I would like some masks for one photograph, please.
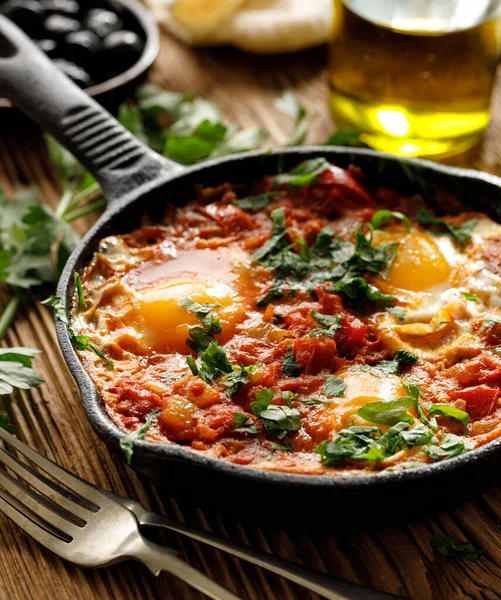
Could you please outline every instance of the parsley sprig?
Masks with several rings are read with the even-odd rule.
[[[476,218],[468,220],[460,225],[456,226],[434,216],[430,211],[425,208],[421,207],[417,212],[414,218],[415,222],[430,228],[431,233],[435,235],[446,235],[451,237],[458,245],[462,252],[466,244],[471,238],[474,229],[478,221]]]
[[[295,409],[288,406],[274,405],[271,404],[275,394],[271,388],[264,388],[255,393],[255,401],[250,404],[251,412],[261,420],[266,430],[271,436],[282,440],[289,432],[294,432],[299,430],[301,426],[301,420],[300,413]]]

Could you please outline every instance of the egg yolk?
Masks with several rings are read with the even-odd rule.
[[[244,319],[246,307],[242,303],[232,287],[224,283],[197,279],[194,273],[194,280],[178,279],[163,281],[160,287],[151,287],[141,291],[139,298],[139,307],[153,348],[158,351],[178,353],[188,355],[191,351],[186,342],[189,337],[189,329],[194,326],[201,326],[200,320],[194,315],[179,305],[180,300],[188,298],[200,304],[208,303],[220,305],[213,313],[221,321],[222,333],[215,338],[220,342],[225,344],[234,334],[236,325]]]
[[[352,424],[353,417],[357,410],[368,403],[388,400],[407,395],[399,378],[395,376],[378,377],[370,372],[360,371],[351,371],[343,369],[335,374],[346,383],[345,397],[333,398],[333,403],[325,407],[323,414],[323,419],[329,419],[329,430],[336,432]]]
[[[423,233],[414,232],[399,238],[398,252],[389,272],[387,281],[391,285],[403,289],[413,291],[423,291],[447,281],[451,273],[451,267],[446,258],[433,238]]]

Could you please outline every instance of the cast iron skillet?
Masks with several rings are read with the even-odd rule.
[[[361,167],[370,180],[406,193],[417,192],[420,182],[437,185],[462,199],[464,203],[501,221],[501,180],[484,173],[441,166],[427,161],[401,159],[367,150],[317,147],[290,148],[267,152],[254,152],[207,162],[202,165],[184,169],[152,152],[126,131],[94,101],[62,75],[22,32],[0,16],[0,93],[5,94],[78,157],[100,182],[108,200],[107,210],[80,243],[68,261],[58,284],[57,293],[64,298],[69,309],[73,292],[73,271],[82,269],[90,260],[100,239],[108,235],[129,232],[140,226],[140,215],[149,214],[153,219],[162,217],[166,202],[182,203],[192,198],[195,184],[214,185],[227,181],[249,182],[267,174],[289,169],[307,158],[322,156],[344,168],[352,163]],[[226,514],[235,510],[241,520],[247,517],[289,526],[320,524],[324,527],[379,525],[389,519],[408,518],[421,511],[443,506],[444,501],[457,501],[462,492],[470,493],[492,482],[501,457],[501,438],[477,450],[452,459],[420,468],[372,475],[329,477],[294,475],[253,469],[210,458],[180,445],[164,445],[141,441],[136,444],[132,466],[174,494]],[[80,388],[84,408],[99,436],[117,450],[122,433],[107,416],[99,395],[73,348],[63,323],[57,322],[57,336],[65,359]]]

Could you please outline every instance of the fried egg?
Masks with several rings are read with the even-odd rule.
[[[134,292],[136,302],[146,337],[152,348],[159,352],[179,353],[186,355],[190,353],[190,349],[186,342],[189,337],[189,328],[202,325],[197,317],[178,304],[181,300],[188,298],[200,304],[208,303],[219,305],[214,311],[221,323],[222,333],[215,338],[221,343],[225,343],[234,335],[236,326],[245,319],[251,304],[251,298],[243,293],[245,279],[250,278],[242,256],[231,256],[225,251],[196,250],[185,254],[181,253],[171,260],[164,261],[138,269],[128,274],[127,283]]]

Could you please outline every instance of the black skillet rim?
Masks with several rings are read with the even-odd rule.
[[[141,462],[158,468],[162,462],[183,462],[191,465],[252,482],[288,486],[294,488],[316,488],[345,490],[362,489],[371,486],[403,484],[431,479],[444,473],[451,474],[458,473],[473,462],[485,462],[495,453],[501,451],[501,436],[477,449],[443,461],[412,469],[397,471],[383,471],[376,474],[346,475],[320,475],[292,474],[238,465],[204,455],[194,450],[175,444],[163,444],[139,440],[134,443],[134,455]],[[248,158],[257,158],[264,155],[279,156],[285,154],[308,155],[354,156],[381,157],[392,161],[458,178],[481,181],[499,188],[501,197],[501,178],[484,172],[442,165],[422,159],[405,159],[371,150],[342,147],[308,146],[286,148],[269,151],[254,151],[212,160],[178,171],[173,171],[169,180],[180,179],[225,163]],[[65,361],[80,390],[82,404],[89,420],[100,437],[109,444],[118,449],[120,439],[124,434],[107,415],[97,389],[84,368],[71,342],[64,323],[56,318],[57,336]],[[66,264],[58,284],[57,294],[67,300],[72,289],[73,271],[87,245],[106,221],[135,202],[134,198],[125,198],[105,212],[98,221],[85,236]],[[130,465],[134,468],[134,457]]]
[[[135,0],[113,0],[117,3],[123,6],[127,11],[133,15],[142,29],[145,37],[145,43],[141,57],[127,70],[103,82],[83,90],[92,97],[96,98],[117,90],[141,77],[149,68],[153,63],[159,53],[160,45],[160,38],[158,26],[154,18],[144,5]],[[6,98],[0,98],[0,108],[15,108],[13,104]]]

